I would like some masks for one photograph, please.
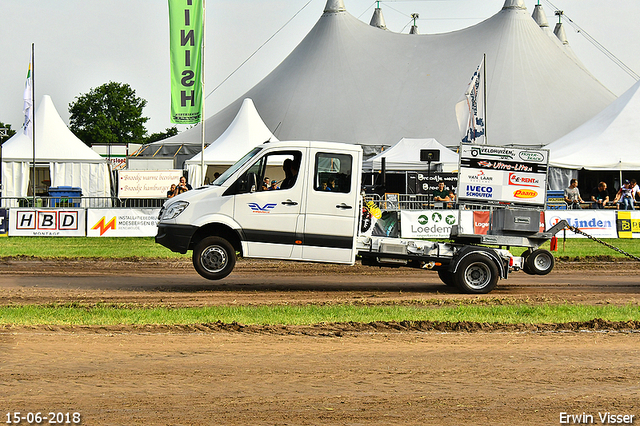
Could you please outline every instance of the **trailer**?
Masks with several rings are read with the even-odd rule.
[[[436,271],[444,284],[455,287],[466,293],[487,293],[493,290],[500,279],[507,279],[510,272],[521,270],[531,274],[546,274],[554,267],[553,255],[539,246],[561,228],[562,223],[543,233],[538,228],[540,211],[522,208],[514,205],[496,206],[491,233],[481,236],[453,227],[450,241],[444,242],[371,235],[363,231],[362,222],[369,206],[362,194],[362,149],[357,145],[310,141],[263,143],[248,153],[210,185],[186,192],[167,201],[160,210],[156,242],[176,252],[185,253],[191,249],[194,267],[202,277],[212,280],[222,279],[231,273],[235,265],[237,252],[243,257],[303,261],[354,264],[359,256],[363,265],[386,267],[410,267]],[[486,195],[488,186],[471,185],[470,195],[461,193],[460,201],[473,200],[473,194]],[[512,256],[507,246],[529,247],[524,256]],[[280,189],[273,190],[263,187],[263,181],[268,177],[280,183]]]

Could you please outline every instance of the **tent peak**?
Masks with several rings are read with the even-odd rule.
[[[537,4],[532,15],[533,18],[540,27],[549,27],[549,24],[545,13],[541,4]]]
[[[521,9],[526,10],[526,4],[525,6],[524,0],[505,0],[504,4],[503,9]]]
[[[370,22],[370,25],[381,29],[387,29],[383,14],[380,8],[376,7],[374,11],[374,13]]]
[[[343,0],[327,0],[326,7],[325,5],[324,13],[332,13],[345,12],[346,10]]]

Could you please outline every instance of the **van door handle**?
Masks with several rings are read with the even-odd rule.
[[[293,201],[289,199],[288,199],[285,201],[281,202],[281,204],[286,205],[292,205],[290,206],[298,205],[298,203]]]
[[[343,209],[352,209],[352,206],[347,205],[344,203],[340,203],[342,204],[336,205],[336,208]]]

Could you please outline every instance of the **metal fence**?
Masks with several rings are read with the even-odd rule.
[[[167,199],[123,199],[115,197],[75,197],[71,196],[41,197],[34,197],[0,197],[0,208],[17,208],[21,207],[28,208],[126,208],[160,208]]]

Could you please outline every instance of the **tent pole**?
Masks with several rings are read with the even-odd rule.
[[[36,107],[35,90],[35,68],[34,47],[35,43],[32,43],[32,55],[31,62],[32,67],[31,74],[32,104],[31,108],[32,132],[32,149],[33,153],[32,164],[32,187],[33,207],[36,208],[36,115],[35,111]]]

